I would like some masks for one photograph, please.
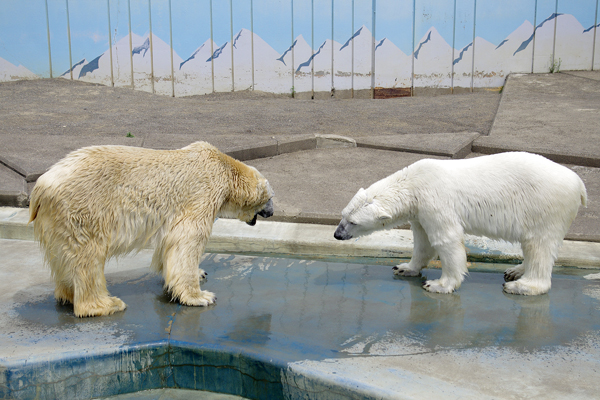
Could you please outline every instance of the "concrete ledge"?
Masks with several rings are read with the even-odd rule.
[[[315,135],[308,135],[299,139],[295,139],[282,141],[278,141],[274,139],[272,144],[253,147],[241,147],[227,150],[225,149],[226,154],[240,161],[245,161],[262,158],[272,157],[283,154],[296,152],[298,151],[311,150],[317,148],[317,139]]]
[[[357,147],[356,140],[348,137],[338,135],[330,134],[316,134],[317,148],[328,148],[351,147]]]
[[[535,153],[543,156],[555,162],[565,164],[571,164],[589,167],[600,167],[600,157],[591,157],[574,154],[569,154],[566,152],[551,152],[544,150],[537,150],[530,148],[519,149],[515,144],[507,145],[499,143],[499,139],[488,136],[482,136],[474,140],[472,147],[472,152],[484,154],[494,154],[512,151],[525,151]]]
[[[295,257],[388,258],[408,259],[412,256],[413,238],[411,230],[398,229],[376,232],[371,235],[347,241],[337,241],[332,237],[336,226],[260,221],[254,228],[236,220],[219,219],[214,225],[212,235],[207,246],[207,251],[211,252],[276,254],[291,255]],[[476,236],[466,235],[465,244],[469,261],[477,262],[517,263],[523,259],[520,245]],[[586,268],[600,268],[600,243],[564,241],[555,266]]]
[[[0,207],[0,239],[34,240],[33,231],[33,224],[26,224],[29,220],[29,208],[24,208]]]
[[[291,153],[300,151],[311,150],[317,148],[317,140],[316,136],[312,136],[301,139],[297,139],[284,141],[280,141],[277,143],[278,147],[278,154],[276,155]]]
[[[362,147],[383,150],[407,152],[437,156],[443,156],[458,159],[465,158],[471,151],[472,143],[481,135],[477,132],[465,132],[461,133],[431,134],[412,134],[390,135],[366,138],[357,141],[357,146]]]
[[[250,148],[243,148],[227,151],[226,154],[240,161],[244,161],[253,159],[270,157],[278,155],[278,147],[276,143],[274,144],[256,147]]]
[[[11,207],[27,207],[29,204],[29,197],[26,192],[18,191],[8,191],[0,190],[0,205],[3,205]]]
[[[412,254],[412,232],[404,230],[394,230],[379,232],[369,236],[347,241],[337,241],[333,236],[336,226],[259,221],[254,228],[236,220],[219,219],[214,225],[212,235],[207,246],[207,251],[216,253],[223,252],[230,253],[234,252],[290,255],[302,257],[337,257],[410,258]]]
[[[276,210],[274,215],[269,220],[269,222],[276,222],[297,223],[308,224],[327,225],[336,226],[340,221],[340,217],[339,213],[319,213],[309,212],[289,213]]]
[[[383,258],[408,259],[412,257],[413,239],[411,230],[398,229],[378,232],[371,235],[347,241],[336,241],[333,236],[336,226],[259,220],[254,228],[238,220],[217,219],[205,251],[212,253],[239,253],[272,254],[305,258]],[[520,245],[467,235],[465,243],[469,260],[475,262],[516,263],[523,258]],[[555,265],[582,268],[600,268],[600,243],[596,243],[565,240]],[[5,239],[33,240],[33,224],[27,224],[29,217],[28,209],[4,207],[0,207],[0,238]]]
[[[3,165],[9,168],[25,178],[28,181],[34,180],[38,178],[42,173],[28,173],[28,171],[21,167],[15,162],[14,163],[12,159],[0,154],[0,165]]]

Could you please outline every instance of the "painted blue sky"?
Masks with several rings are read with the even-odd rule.
[[[436,0],[415,0],[415,41],[417,45],[430,27],[434,26],[451,46],[454,37],[455,48],[460,49],[472,42],[474,17],[476,11],[476,35],[497,45],[525,21],[534,22],[536,0],[477,1],[475,11],[475,0],[440,1]],[[22,64],[35,73],[45,76],[49,76],[48,49],[45,0],[5,0],[0,18],[0,56],[15,65]],[[251,29],[251,4],[254,17],[254,31],[281,54],[290,46],[292,39],[292,0],[212,0],[212,23],[214,39],[218,46],[226,42],[242,28]],[[306,41],[317,49],[323,41],[332,37],[332,22],[334,40],[343,43],[352,35],[352,8],[354,3],[354,31],[363,25],[372,31],[372,0],[332,0],[293,0],[293,36],[303,35]],[[107,1],[77,1],[69,0],[72,62],[75,63],[84,58],[91,59],[106,51],[109,41]],[[210,0],[171,0],[173,47],[184,60],[211,35]],[[407,54],[412,52],[413,0],[376,0],[376,39],[388,38]],[[148,0],[130,0],[132,31],[141,37],[149,32],[149,14],[152,14],[152,32],[169,43],[169,0],[151,0],[151,8]],[[59,75],[69,69],[69,54],[66,11],[67,0],[48,0],[48,18],[50,26],[53,75]],[[558,3],[558,13],[573,14],[586,29],[595,22],[596,0],[571,0]],[[110,0],[110,35],[115,42],[128,34],[128,2],[123,0]],[[537,24],[555,12],[557,0],[537,0]],[[454,7],[456,3],[456,26],[454,22]]]

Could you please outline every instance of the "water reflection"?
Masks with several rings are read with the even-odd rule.
[[[553,288],[549,295],[531,297],[507,295],[502,292],[502,273],[471,273],[459,291],[450,295],[432,294],[421,289],[422,278],[408,278],[394,279],[388,267],[300,260],[215,255],[207,257],[202,266],[213,277],[204,288],[218,293],[219,303],[203,317],[204,332],[210,325],[209,341],[251,342],[289,353],[291,358],[331,357],[355,354],[405,354],[409,352],[471,347],[504,346],[526,351],[543,347],[563,345],[586,333],[599,330],[598,300],[582,294],[584,286],[597,284],[579,278],[556,276],[553,281]],[[178,338],[191,335],[197,323],[188,318],[191,314],[187,312],[178,318],[174,333]],[[440,270],[424,270],[427,279],[439,278]]]
[[[524,296],[506,295],[502,291],[503,276],[499,273],[471,273],[458,291],[450,295],[432,294],[421,289],[422,279],[437,279],[440,270],[424,270],[424,278],[394,278],[389,267],[381,266],[271,258],[212,254],[206,256],[201,265],[210,275],[201,288],[217,293],[218,304],[208,307],[186,307],[170,301],[170,297],[163,292],[161,279],[144,270],[108,275],[109,291],[129,304],[126,311],[107,317],[80,319],[73,316],[72,306],[57,305],[48,287],[42,299],[17,305],[15,311],[26,330],[33,326],[41,334],[51,331],[60,337],[61,331],[78,329],[68,337],[83,346],[89,345],[89,336],[82,332],[94,331],[94,337],[101,336],[103,328],[111,335],[119,334],[123,343],[144,343],[168,339],[201,345],[221,345],[268,354],[279,354],[287,361],[363,355],[392,355],[460,348],[508,347],[517,351],[527,351],[569,344],[600,330],[600,299],[584,293],[598,293],[600,283],[576,277],[554,275],[551,293],[541,296]],[[20,297],[27,298],[29,294],[21,292]],[[32,342],[25,337],[20,343]]]
[[[552,316],[550,310],[550,296],[547,294],[543,295],[530,297],[505,295],[520,306],[520,310],[515,327],[514,338],[518,341],[523,341],[529,338],[538,338],[538,342],[545,342],[554,336],[555,327],[552,320]]]
[[[234,324],[233,329],[226,337],[227,339],[235,341],[258,346],[262,346],[266,345],[270,338],[272,314],[264,314],[257,316],[248,316],[239,320]]]

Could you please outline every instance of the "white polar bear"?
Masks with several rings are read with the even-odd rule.
[[[267,180],[255,169],[224,154],[208,143],[197,142],[178,150],[158,150],[121,146],[93,146],[72,152],[39,178],[32,192],[30,206],[30,222],[35,220],[34,233],[41,246],[55,282],[55,297],[59,302],[72,303],[77,317],[108,315],[125,309],[125,303],[117,297],[111,297],[106,287],[104,265],[107,259],[137,250],[151,243],[156,247],[151,267],[163,275],[166,290],[183,305],[206,306],[215,302],[215,294],[200,289],[199,279],[206,275],[198,266],[216,216],[237,218],[254,226],[258,214],[266,218],[273,214],[273,192]]]
[[[424,288],[430,292],[449,293],[459,288],[467,272],[464,244],[465,233],[520,243],[524,254],[523,263],[505,272],[504,292],[513,294],[536,295],[548,292],[551,286],[551,271],[563,238],[576,215],[580,205],[586,205],[587,196],[584,184],[574,172],[541,156],[522,152],[512,152],[461,160],[421,160],[375,183],[365,190],[361,188],[342,212],[343,217],[334,235],[337,240],[345,240],[410,222],[414,237],[414,252],[410,262],[393,267],[395,275],[416,276],[438,254],[442,265],[441,279],[425,281]]]

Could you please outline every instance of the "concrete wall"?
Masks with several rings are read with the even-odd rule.
[[[598,0],[559,1],[554,0],[303,0],[5,0],[0,5],[0,81],[57,77],[138,89],[167,95],[178,96],[253,89],[275,93],[334,94],[370,91],[374,88],[399,88],[463,90],[500,87],[509,72],[549,72],[559,70],[586,70],[598,68],[597,18]]]

